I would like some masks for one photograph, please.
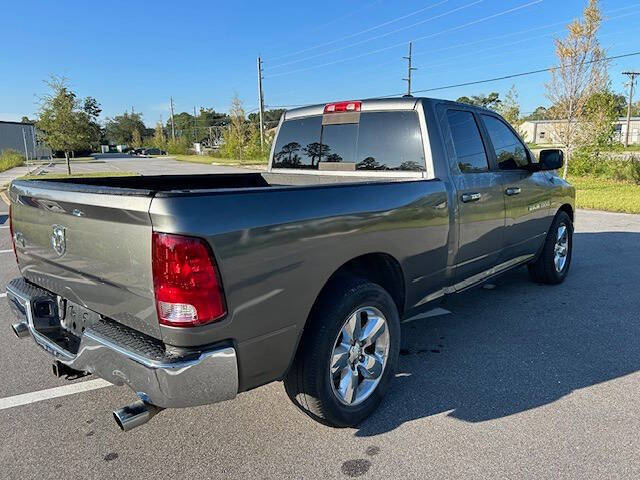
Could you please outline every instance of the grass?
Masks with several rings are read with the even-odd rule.
[[[172,158],[176,160],[196,163],[220,165],[237,166],[264,165],[267,165],[268,161],[266,158],[262,159],[242,160],[214,157],[206,155],[193,155],[171,154],[166,157]]]
[[[24,163],[24,156],[18,152],[14,150],[8,150],[8,149],[1,152],[0,155],[0,172],[5,171],[18,166],[22,166]]]
[[[640,185],[634,183],[591,177],[582,177],[570,176],[568,180],[576,187],[576,203],[578,208],[593,209],[615,212],[634,213],[640,213]]]
[[[95,172],[73,173],[69,175],[65,173],[53,173],[38,175],[26,175],[18,178],[21,180],[43,180],[56,179],[79,178],[96,178],[111,177],[134,176],[138,176],[138,173],[126,171],[106,171],[104,172]]]

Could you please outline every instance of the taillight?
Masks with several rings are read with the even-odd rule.
[[[325,105],[324,110],[324,114],[344,112],[359,112],[361,109],[361,101],[346,101],[344,102],[333,103]]]
[[[198,326],[216,321],[226,314],[226,308],[223,291],[217,266],[207,243],[203,239],[171,234],[154,232],[152,242],[152,266],[154,287],[158,316],[160,324],[182,327]]]
[[[12,205],[9,205],[9,228],[11,239],[12,246],[13,250],[16,260],[16,262],[18,262],[17,249],[16,249],[14,233],[12,219]]]

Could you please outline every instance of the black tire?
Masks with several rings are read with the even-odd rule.
[[[377,284],[361,279],[348,277],[335,280],[323,293],[314,307],[299,346],[293,365],[284,380],[286,393],[296,406],[317,421],[326,425],[337,427],[356,426],[377,408],[395,375],[400,345],[400,325],[397,307],[389,293]],[[377,387],[367,398],[357,405],[346,405],[340,401],[333,387],[330,373],[330,364],[335,342],[347,319],[360,308],[365,306],[377,308],[386,318],[389,335],[389,348],[386,363]]]
[[[573,224],[568,214],[563,211],[559,211],[556,215],[553,221],[546,238],[541,252],[536,261],[528,265],[529,274],[533,280],[539,283],[550,284],[558,284],[564,281],[568,273],[571,261],[573,241]],[[558,231],[562,226],[566,227],[568,238],[568,249],[564,265],[559,271],[556,267],[555,262],[555,255],[556,241],[558,237]]]

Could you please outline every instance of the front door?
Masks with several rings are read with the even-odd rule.
[[[546,171],[533,173],[524,167],[532,161],[531,154],[513,130],[500,117],[482,113],[481,117],[489,139],[490,153],[499,169],[503,188],[506,212],[505,239],[504,251],[501,260],[507,261],[535,254],[542,243],[550,223],[549,182],[549,175]]]
[[[445,111],[450,133],[450,139],[454,157],[452,177],[457,191],[457,201],[458,251],[456,259],[456,283],[462,282],[472,276],[490,269],[497,263],[504,241],[505,207],[500,173],[492,170],[475,115],[469,110],[452,108]]]

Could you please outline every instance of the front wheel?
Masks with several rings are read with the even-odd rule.
[[[573,230],[573,224],[568,214],[563,211],[559,211],[556,216],[548,233],[541,253],[537,260],[528,266],[530,274],[533,280],[539,283],[554,284],[559,284],[566,278],[570,266],[572,254]]]
[[[327,425],[343,427],[357,425],[374,411],[382,399],[394,375],[399,353],[400,329],[398,310],[391,296],[380,286],[365,280],[350,278],[336,280],[323,294],[312,313],[292,367],[285,379],[285,390],[295,405],[313,418]]]

